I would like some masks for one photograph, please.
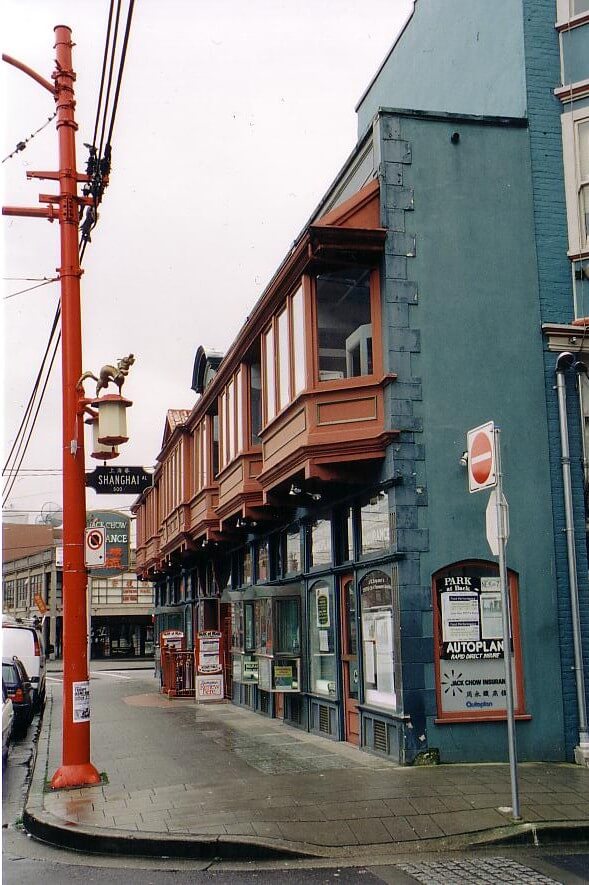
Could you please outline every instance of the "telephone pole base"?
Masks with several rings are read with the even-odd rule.
[[[50,785],[54,790],[95,785],[101,782],[100,774],[90,762],[76,765],[63,765],[56,771],[51,780]]]

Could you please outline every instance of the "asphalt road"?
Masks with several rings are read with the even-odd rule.
[[[351,859],[349,866],[333,866],[333,862],[297,861],[266,863],[236,863],[182,860],[166,858],[152,859],[86,855],[64,851],[32,840],[22,829],[19,823],[26,793],[29,766],[38,723],[35,719],[26,736],[13,746],[3,781],[3,881],[9,885],[62,885],[63,881],[118,885],[160,885],[192,883],[196,885],[244,885],[248,883],[283,883],[287,885],[321,885],[331,883],[346,885],[385,883],[392,885],[411,885],[419,881],[428,885],[459,883],[504,882],[513,885],[520,883],[577,885],[589,882],[589,845],[565,849],[490,849],[475,852],[444,854],[416,854],[394,857],[394,863],[360,866]],[[146,690],[147,685],[153,685],[153,673],[147,670],[124,669],[93,665],[92,707],[107,709],[114,690],[118,694],[128,688],[130,694]],[[60,673],[51,673],[50,684],[60,691],[61,679]]]

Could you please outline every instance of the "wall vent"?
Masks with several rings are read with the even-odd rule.
[[[326,734],[331,734],[330,719],[330,711],[328,706],[319,704],[318,706],[319,714],[319,731]]]
[[[378,720],[373,720],[373,733],[374,749],[380,752],[388,753],[389,749],[388,745],[387,730],[386,723]]]

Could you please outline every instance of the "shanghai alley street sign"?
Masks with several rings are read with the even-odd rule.
[[[95,468],[93,472],[86,474],[86,486],[94,489],[97,494],[119,494],[138,495],[153,484],[153,476],[142,467],[134,466],[104,466]]]

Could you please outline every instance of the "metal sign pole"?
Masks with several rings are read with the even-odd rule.
[[[502,469],[500,447],[500,429],[494,428],[497,485],[496,490],[496,514],[498,538],[500,586],[501,590],[504,655],[507,703],[507,724],[512,803],[512,816],[516,821],[521,819],[519,800],[515,722],[514,708],[511,633],[510,603],[505,551],[506,545],[506,523],[504,511],[502,484]]]

